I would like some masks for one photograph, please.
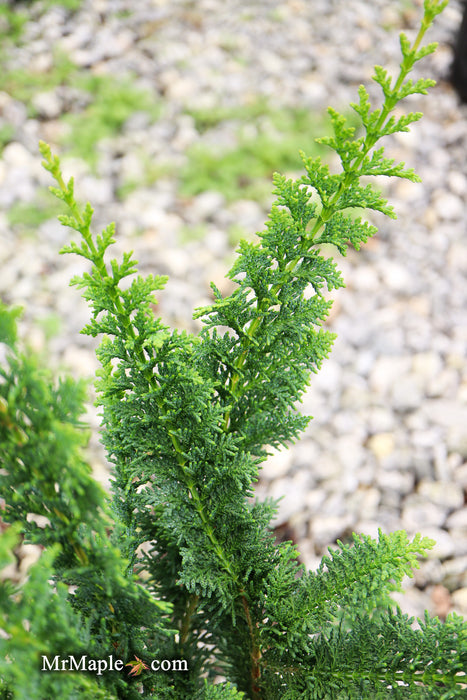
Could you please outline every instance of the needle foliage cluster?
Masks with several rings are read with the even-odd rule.
[[[413,171],[385,157],[380,138],[404,130],[422,114],[392,114],[407,95],[426,92],[435,81],[408,77],[415,63],[435,50],[435,44],[422,45],[423,35],[447,2],[425,0],[423,20],[413,44],[401,34],[402,62],[396,79],[377,66],[374,77],[384,93],[380,108],[373,108],[364,86],[352,107],[362,122],[359,136],[340,113],[330,109],[333,135],[320,140],[338,154],[342,169],[334,174],[322,160],[302,155],[305,173],[296,180],[274,176],[276,201],[257,243],[242,242],[229,276],[237,287],[225,298],[213,284],[213,304],[195,311],[204,328],[196,335],[169,329],[155,314],[156,294],[166,285],[164,276],[137,276],[137,264],[130,252],[119,261],[106,257],[116,234],[112,224],[97,236],[91,232],[93,208],[76,203],[72,180],[64,182],[58,158],[42,143],[44,166],[57,182],[52,192],[68,207],[60,221],[80,236],[61,250],[88,259],[88,272],[72,280],[90,304],[91,318],[83,333],[103,338],[97,352],[101,365],[96,386],[102,411],[102,437],[112,468],[112,495],[108,496],[97,486],[82,455],[87,436],[79,421],[84,397],[83,385],[68,378],[58,383],[17,345],[15,309],[0,308],[0,340],[6,350],[0,369],[0,459],[4,522],[9,524],[0,540],[0,567],[9,562],[19,541],[41,545],[43,552],[24,583],[0,582],[0,699],[47,700],[52,697],[122,699],[208,699],[294,700],[310,698],[462,698],[467,664],[467,627],[461,618],[452,614],[444,623],[426,616],[417,626],[392,603],[391,596],[433,542],[417,534],[412,540],[402,531],[373,538],[360,535],[328,552],[317,571],[306,571],[293,544],[275,542],[270,524],[277,504],[254,500],[254,485],[269,450],[296,440],[310,419],[300,413],[300,400],[310,380],[329,353],[335,336],[322,327],[332,305],[324,293],[345,285],[334,261],[322,255],[322,244],[332,244],[344,255],[349,244],[358,249],[376,230],[354,211],[372,209],[394,218],[393,208],[368,181],[369,176],[384,175],[419,180]],[[44,671],[43,655],[49,658],[123,659],[124,671]],[[149,664],[155,659],[178,672],[154,672]]]

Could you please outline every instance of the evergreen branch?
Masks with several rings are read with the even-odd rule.
[[[123,408],[130,405],[141,391],[155,401],[158,415],[157,419],[170,443],[176,466],[176,480],[184,484],[188,494],[180,505],[187,516],[176,525],[183,566],[180,579],[185,585],[189,595],[200,591],[205,597],[215,590],[231,607],[239,598],[243,611],[248,610],[248,601],[231,551],[231,535],[226,533],[222,541],[215,532],[215,514],[207,510],[207,484],[203,484],[203,497],[192,466],[194,459],[186,445],[197,444],[188,434],[192,432],[180,428],[180,408],[185,412],[193,398],[197,413],[190,414],[206,432],[206,422],[202,423],[201,415],[206,412],[210,394],[209,384],[204,393],[199,391],[202,380],[193,369],[180,371],[182,361],[185,368],[191,365],[188,357],[176,359],[177,375],[177,390],[182,389],[184,396],[183,406],[170,408],[172,401],[166,397],[174,371],[170,367],[176,350],[179,355],[192,352],[193,339],[175,334],[169,335],[160,322],[153,319],[148,303],[155,302],[149,292],[164,285],[161,278],[135,279],[127,292],[120,293],[118,286],[123,268],[112,261],[112,276],[108,273],[104,259],[105,250],[113,241],[111,234],[97,238],[93,245],[88,220],[86,229],[81,231],[83,217],[71,196],[72,188],[62,181],[58,159],[53,159],[46,145],[41,144],[41,149],[52,174],[61,187],[64,201],[71,204],[70,213],[74,220],[74,228],[83,234],[84,244],[80,247],[73,244],[68,250],[83,255],[82,246],[87,245],[84,252],[94,265],[91,274],[87,273],[73,282],[85,290],[84,296],[92,303],[94,319],[84,331],[94,335],[105,332],[114,336],[114,341],[104,340],[98,354],[103,366],[99,386],[102,390],[105,419],[109,426],[121,424],[118,415]],[[135,478],[135,458],[129,463],[119,457],[120,466],[114,482],[115,509],[125,526],[125,541],[121,545],[132,567],[136,560],[136,551],[144,531],[139,525],[140,520],[138,491],[144,483],[141,473]],[[252,529],[253,523],[249,510],[243,505],[237,517],[239,527]],[[207,432],[204,436],[217,451],[218,419],[212,426],[216,441]],[[151,454],[152,450],[141,449],[145,442],[136,438],[133,454]],[[130,257],[125,257],[123,272],[130,274],[135,266]],[[224,490],[217,465],[214,486]],[[243,477],[237,484],[242,495],[248,482]],[[112,361],[116,356],[122,361],[119,369],[112,368]],[[155,491],[149,503],[156,507],[160,500]],[[187,392],[191,383],[196,393],[189,400]],[[171,508],[165,508],[164,516],[172,518]],[[206,560],[203,574],[200,567],[202,559]],[[224,503],[224,494],[216,510]],[[169,360],[164,360],[160,355],[169,355]],[[217,561],[213,568],[212,555]],[[193,559],[195,549],[200,553]],[[130,316],[137,308],[136,317]],[[208,550],[213,554],[206,558]],[[116,443],[111,440],[112,450]],[[191,572],[194,565],[196,576]]]
[[[216,290],[213,306],[196,310],[195,317],[202,317],[206,325],[203,342],[219,359],[215,371],[227,383],[220,396],[226,405],[222,427],[225,432],[238,430],[240,424],[253,420],[253,405],[256,423],[258,409],[263,414],[260,420],[262,430],[252,430],[248,447],[264,455],[263,445],[283,443],[297,435],[298,424],[293,421],[287,435],[277,440],[278,424],[286,420],[307,384],[310,371],[316,372],[332,346],[333,336],[320,330],[317,335],[311,331],[310,324],[321,325],[330,308],[300,316],[296,309],[307,306],[303,294],[310,283],[316,295],[320,295],[319,287],[324,283],[331,289],[344,284],[333,268],[331,275],[322,274],[317,288],[308,261],[322,242],[335,242],[341,252],[345,254],[346,241],[342,232],[349,231],[348,239],[356,248],[377,230],[359,219],[354,225],[350,218],[343,218],[341,211],[351,208],[375,209],[395,219],[395,214],[384,198],[370,186],[362,187],[357,183],[363,175],[386,175],[418,180],[414,172],[383,158],[383,148],[370,153],[379,139],[396,131],[407,131],[409,124],[419,119],[421,115],[412,113],[396,120],[390,114],[401,99],[415,92],[424,94],[433,81],[421,80],[414,84],[407,77],[416,62],[436,49],[433,43],[420,49],[421,42],[434,17],[444,9],[446,2],[426,0],[420,29],[412,45],[401,35],[402,62],[395,83],[384,68],[376,66],[374,79],[382,86],[384,98],[382,106],[372,112],[367,91],[360,87],[360,105],[352,105],[361,118],[366,131],[366,136],[354,140],[354,129],[346,126],[346,119],[335,110],[329,109],[335,137],[317,140],[330,146],[340,155],[343,173],[331,176],[328,166],[302,155],[307,175],[295,183],[275,176],[277,203],[273,206],[265,232],[261,233],[259,245],[241,243],[237,260],[229,274],[240,286],[228,299],[222,299]],[[276,409],[275,402],[263,397],[263,412],[255,392],[258,383],[270,382],[273,375],[268,367],[284,364],[273,360],[275,356],[283,358],[285,343],[291,343],[285,332],[275,348],[269,344],[267,329],[289,314],[293,308],[295,330],[302,325],[301,340],[306,339],[303,354],[295,343],[291,346],[300,368],[301,387],[285,401],[279,418],[268,425],[266,414]],[[233,333],[230,343],[213,332],[219,324],[231,328]],[[310,358],[310,345],[316,349],[318,337],[322,347]],[[318,206],[310,201],[314,190],[321,201]],[[323,268],[323,259],[316,253],[313,261]],[[269,358],[261,371],[261,357]],[[228,355],[221,347],[228,345]]]
[[[154,599],[130,576],[122,574],[129,565],[108,538],[111,521],[103,491],[92,477],[90,468],[83,460],[80,451],[88,439],[78,420],[83,411],[84,387],[82,382],[63,380],[55,387],[49,372],[38,369],[36,359],[19,353],[16,347],[15,309],[11,313],[0,304],[0,342],[5,340],[10,348],[6,361],[0,368],[0,477],[5,504],[2,510],[2,522],[12,524],[0,540],[8,552],[13,548],[12,539],[19,532],[23,541],[46,547],[47,551],[29,574],[29,580],[12,598],[7,583],[0,585],[0,601],[3,615],[0,624],[7,637],[0,641],[1,654],[0,676],[13,685],[23,687],[26,698],[31,699],[50,695],[49,680],[40,672],[39,655],[48,644],[49,651],[57,653],[68,644],[69,650],[103,657],[114,642],[124,651],[140,646],[143,624],[156,640],[165,639],[169,633],[166,621],[170,612],[169,606]],[[115,697],[112,689],[104,691],[85,679],[74,686],[95,693],[95,697]],[[73,682],[64,680],[59,686],[71,698]],[[21,668],[33,669],[24,683]],[[74,594],[67,600],[69,586],[73,586]],[[48,582],[54,579],[57,596]],[[29,629],[22,629],[23,620],[28,620]],[[88,635],[84,640],[80,629]]]

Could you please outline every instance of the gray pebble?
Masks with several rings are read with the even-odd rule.
[[[58,91],[51,91],[47,92],[41,92],[33,96],[32,101],[33,106],[41,118],[49,119],[49,120],[58,118],[61,114],[63,110],[63,104],[59,97]]]
[[[404,528],[412,532],[418,531],[422,528],[425,533],[426,527],[435,526],[442,526],[445,522],[447,517],[448,509],[428,501],[424,497],[417,494],[414,494],[407,497],[402,512],[402,521]]]
[[[343,536],[352,521],[351,515],[341,517],[330,515],[326,516],[320,516],[319,519],[313,521],[311,527],[311,537],[317,548],[325,548],[326,543],[333,542]]]
[[[418,408],[422,402],[422,393],[418,383],[414,376],[410,375],[403,375],[397,378],[392,388],[391,394],[392,404],[396,411],[405,412]]]
[[[409,472],[402,472],[395,470],[382,470],[377,473],[376,482],[379,488],[383,491],[392,491],[399,495],[405,495],[412,492],[414,485],[414,475]]]
[[[455,591],[452,595],[452,600],[454,604],[458,608],[461,615],[467,616],[467,587],[465,587]]]
[[[454,483],[450,482],[421,481],[418,486],[417,490],[418,494],[432,503],[451,510],[460,508],[464,503],[464,496],[463,489]]]
[[[456,552],[456,543],[451,535],[446,531],[436,527],[423,527],[423,536],[435,540],[435,545],[427,554],[428,559],[437,559],[442,560],[450,557]],[[420,525],[414,528],[414,531],[420,531]]]

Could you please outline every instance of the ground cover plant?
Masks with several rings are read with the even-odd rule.
[[[302,108],[278,108],[259,99],[240,107],[215,107],[208,109],[186,107],[183,111],[191,116],[201,139],[185,151],[186,162],[181,169],[172,163],[154,162],[143,149],[135,152],[141,164],[139,177],[121,175],[122,180],[117,189],[117,196],[122,199],[139,186],[149,186],[164,175],[177,178],[179,195],[189,198],[207,190],[217,190],[230,202],[241,197],[263,201],[270,196],[270,179],[274,171],[295,171],[300,168],[299,147],[311,155],[323,154],[323,149],[314,140],[313,133],[323,133],[327,126],[324,116]],[[105,139],[112,139],[122,132],[128,119],[136,111],[146,113],[151,124],[162,114],[162,104],[150,90],[138,86],[133,76],[95,75],[75,65],[66,52],[56,49],[52,51],[50,68],[36,70],[34,66],[16,66],[8,49],[13,45],[20,46],[24,43],[23,28],[29,19],[26,4],[14,9],[0,6],[0,89],[24,104],[30,118],[44,118],[35,98],[39,95],[65,89],[68,103],[59,118],[64,131],[57,137],[63,151],[86,161],[91,170],[95,171],[99,156],[99,144]],[[235,136],[236,146],[221,148],[215,130],[224,126],[231,123]],[[14,125],[0,121],[0,149],[17,138]],[[50,0],[46,3],[42,0],[37,6],[37,12],[42,13],[55,4],[60,4],[70,11],[80,6],[73,0]],[[37,226],[50,214],[55,216],[55,211],[41,205],[41,200],[30,203],[40,211]],[[29,207],[24,207],[24,224],[19,226],[18,231],[29,230],[34,217]],[[21,208],[11,213],[10,221],[15,227],[23,212]]]
[[[139,186],[149,186],[165,174],[178,180],[178,191],[181,197],[190,198],[206,190],[221,192],[228,202],[242,198],[264,201],[269,200],[271,175],[275,170],[293,172],[300,168],[299,147],[311,155],[323,154],[323,149],[314,140],[313,133],[323,133],[328,126],[323,114],[311,114],[309,110],[290,106],[279,108],[260,98],[246,105],[225,107],[220,105],[207,109],[187,106],[183,111],[191,116],[200,139],[185,151],[186,162],[181,168],[170,162],[154,162],[143,148],[134,150],[141,165],[138,176],[121,173],[121,181],[117,187],[117,195],[121,200]],[[24,25],[31,20],[31,3],[20,3],[18,7],[0,6],[0,89],[25,105],[29,118],[44,119],[40,102],[36,98],[44,94],[60,93],[67,95],[59,120],[61,127],[57,140],[65,153],[84,159],[92,172],[96,171],[102,141],[114,138],[123,132],[128,119],[137,111],[146,113],[149,123],[155,122],[161,115],[163,108],[159,98],[146,88],[139,87],[132,75],[115,77],[111,74],[96,75],[76,65],[67,53],[57,48],[51,51],[51,66],[37,70],[35,66],[18,66],[10,54],[10,47],[24,45]],[[8,217],[19,233],[29,232],[37,217],[37,225],[55,215],[55,209],[44,205],[39,196],[37,200],[12,212]],[[72,0],[43,0],[33,5],[39,17],[57,3],[70,11],[79,9],[79,2]],[[0,120],[0,149],[18,138],[14,125]],[[230,125],[235,136],[236,146],[218,148],[223,136],[216,131]],[[37,207],[38,217],[33,216],[32,207]],[[24,222],[17,221],[24,213]]]
[[[68,377],[58,382],[32,356],[19,350],[16,334],[17,309],[0,308],[0,341],[5,352],[0,369],[0,472],[4,530],[0,540],[0,568],[12,558],[19,540],[39,544],[45,549],[24,584],[0,583],[0,699],[43,700],[50,697],[123,699],[228,698],[448,698],[463,697],[467,656],[467,625],[454,614],[443,623],[427,616],[416,626],[392,604],[390,596],[432,543],[421,534],[410,541],[404,531],[372,537],[355,535],[353,545],[338,543],[315,572],[304,570],[291,543],[276,544],[269,526],[276,504],[253,500],[253,487],[268,450],[296,439],[310,420],[298,410],[311,373],[318,370],[331,348],[334,334],[321,328],[331,306],[323,292],[344,286],[335,262],[321,254],[320,245],[331,244],[344,254],[349,244],[357,248],[376,232],[374,226],[355,216],[355,209],[370,209],[395,217],[384,196],[360,178],[382,175],[418,180],[413,170],[386,158],[378,142],[383,136],[408,129],[422,114],[391,114],[404,96],[426,92],[434,81],[408,78],[415,63],[435,50],[435,44],[421,45],[425,33],[447,2],[425,0],[423,20],[413,44],[401,34],[402,62],[395,80],[380,66],[373,76],[384,92],[381,106],[373,109],[364,86],[352,108],[362,121],[362,134],[358,137],[343,116],[330,109],[333,135],[320,140],[336,152],[343,168],[335,174],[318,158],[302,157],[306,174],[294,180],[274,175],[276,201],[258,243],[242,242],[229,276],[238,286],[226,299],[213,285],[213,305],[194,311],[205,325],[197,336],[169,329],[155,315],[156,294],[164,288],[166,277],[140,277],[130,252],[120,261],[106,259],[116,231],[111,224],[98,236],[91,232],[93,208],[76,203],[72,180],[64,182],[58,157],[42,142],[44,165],[56,182],[53,191],[68,209],[60,221],[80,235],[61,252],[85,256],[91,269],[73,281],[90,303],[92,315],[83,332],[103,338],[97,354],[102,365],[96,386],[103,415],[102,438],[113,468],[111,499],[96,484],[82,455],[87,434],[80,422],[85,387]]]
[[[159,178],[167,175],[177,179],[177,191],[182,198],[190,199],[205,191],[216,191],[223,195],[227,202],[243,199],[255,200],[262,203],[270,198],[272,174],[276,171],[296,172],[301,166],[299,152],[300,146],[310,155],[322,155],[325,149],[316,142],[311,134],[324,131],[328,125],[322,115],[311,113],[308,109],[288,107],[276,108],[262,98],[248,104],[236,107],[223,107],[219,105],[208,109],[186,107],[183,112],[192,117],[194,126],[200,138],[187,148],[185,153],[186,161],[180,168],[171,162],[154,161],[142,149],[137,155],[141,164],[139,176],[126,177],[122,172],[122,183],[118,189],[118,195],[122,199],[139,186],[150,186]],[[223,146],[223,134],[226,130],[234,135],[235,146]],[[67,140],[72,141],[79,133],[74,129]],[[86,115],[82,125],[82,133],[86,134]]]
[[[22,46],[25,40],[23,30],[26,23],[34,20],[30,5],[22,3],[18,7],[0,6],[0,89],[26,106],[29,118],[43,117],[34,97],[43,93],[54,93],[59,87],[68,89],[68,105],[62,109],[67,113],[60,115],[60,119],[66,126],[60,140],[62,146],[72,155],[78,155],[94,169],[97,159],[96,146],[102,140],[119,134],[127,120],[136,110],[147,113],[149,119],[154,121],[160,114],[160,105],[151,91],[135,84],[134,76],[93,75],[79,67],[72,61],[67,53],[55,47],[51,52],[51,65],[43,67],[14,65],[10,50],[12,46]],[[82,0],[43,0],[35,4],[35,10],[39,16],[55,5],[59,5],[70,12],[79,9]],[[15,127],[0,120],[0,150],[15,137]]]
[[[133,84],[131,76],[123,77],[118,79],[114,77],[94,75],[88,76],[77,74],[74,80],[74,85],[90,95],[90,102],[83,112],[78,112],[65,115],[64,120],[68,125],[69,133],[65,136],[64,141],[72,154],[78,155],[95,167],[97,159],[96,145],[103,139],[108,138],[120,132],[128,118],[136,111],[146,112],[151,120],[155,121],[160,113],[160,107],[149,91],[139,88]]]
[[[160,108],[150,92],[134,85],[131,76],[125,76],[118,79],[109,75],[87,75],[72,62],[65,53],[56,51],[54,55],[53,68],[49,71],[33,73],[23,68],[7,69],[0,78],[0,88],[24,103],[27,107],[30,116],[37,116],[37,108],[34,103],[34,96],[42,92],[49,92],[60,86],[65,86],[75,89],[81,101],[85,103],[61,117],[67,128],[62,138],[63,144],[73,155],[78,155],[94,167],[97,159],[96,146],[101,140],[118,134],[129,117],[137,110],[146,112],[151,120],[155,120],[160,113]],[[6,135],[3,140],[7,141]]]
[[[299,149],[305,150],[309,156],[323,155],[324,149],[311,137],[316,131],[323,132],[327,125],[321,115],[313,114],[305,108],[275,108],[263,99],[236,109],[186,110],[194,119],[195,126],[200,133],[211,135],[210,145],[202,140],[194,144],[187,152],[188,160],[180,175],[180,193],[185,196],[193,196],[207,190],[219,191],[228,201],[244,198],[262,201],[270,195],[270,178],[275,171],[295,172],[300,169]],[[234,148],[218,147],[223,137],[216,139],[214,135],[217,125],[224,126],[226,122],[236,126],[238,145]]]

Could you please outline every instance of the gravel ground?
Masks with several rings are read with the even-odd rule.
[[[399,217],[397,222],[374,217],[380,233],[358,253],[350,252],[341,262],[348,288],[338,291],[328,326],[339,335],[330,358],[313,381],[304,401],[306,412],[314,416],[302,440],[290,450],[275,454],[264,468],[258,493],[283,498],[277,520],[278,531],[295,538],[307,566],[315,567],[326,548],[354,531],[372,534],[401,528],[433,537],[438,544],[410,582],[401,604],[406,611],[419,616],[425,608],[442,617],[451,609],[467,615],[467,381],[466,194],[467,107],[461,107],[446,78],[451,58],[450,44],[460,20],[460,3],[453,0],[428,37],[441,43],[437,53],[424,61],[421,75],[434,76],[439,82],[428,98],[411,97],[410,110],[425,112],[411,132],[386,141],[388,156],[403,160],[420,174],[424,183],[383,183]],[[97,225],[117,221],[118,249],[133,248],[143,271],[171,275],[159,308],[166,322],[196,331],[191,309],[210,301],[209,280],[229,291],[224,275],[232,258],[232,231],[240,229],[250,234],[262,229],[270,200],[228,199],[214,189],[193,196],[182,195],[176,173],[186,165],[190,147],[202,143],[221,149],[236,145],[239,137],[234,118],[203,132],[189,111],[245,108],[262,98],[277,107],[306,108],[312,117],[330,104],[344,110],[362,81],[378,96],[370,78],[376,62],[396,72],[399,60],[398,31],[413,35],[423,2],[315,0],[259,0],[229,3],[214,0],[85,0],[74,15],[58,6],[45,10],[39,1],[30,6],[22,47],[9,47],[6,68],[24,68],[33,75],[51,72],[62,51],[88,76],[113,76],[120,81],[131,72],[133,84],[148,91],[163,107],[155,122],[143,111],[135,111],[118,134],[97,143],[95,168],[64,151],[65,172],[76,175],[78,197],[92,201]],[[77,291],[66,286],[70,277],[83,269],[80,261],[56,255],[69,234],[51,218],[29,232],[11,219],[16,207],[36,202],[38,190],[51,182],[40,166],[37,141],[45,138],[57,152],[68,128],[61,115],[82,113],[91,99],[81,89],[67,84],[37,91],[29,102],[0,91],[0,127],[8,126],[11,136],[0,162],[0,294],[3,301],[24,305],[22,333],[58,367],[66,367],[76,375],[91,377],[96,369],[92,341],[78,334],[88,315]],[[104,457],[94,437],[89,454],[99,479],[108,479]],[[148,163],[161,170],[149,185],[140,175]],[[133,179],[136,183],[123,198],[121,189]],[[99,420],[90,406],[88,418],[95,427]]]

